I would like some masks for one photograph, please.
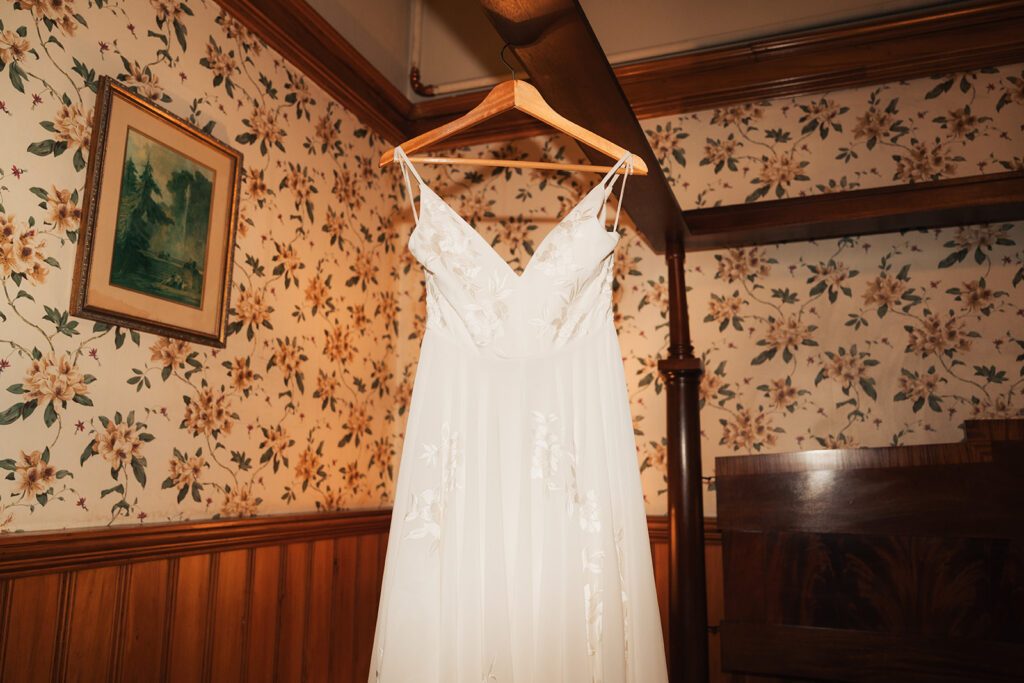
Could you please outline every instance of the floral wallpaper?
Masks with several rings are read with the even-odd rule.
[[[959,441],[964,418],[1024,416],[1024,222],[993,225],[951,226],[943,229],[688,254],[686,264],[692,335],[706,366],[701,388],[704,473],[709,478],[705,512],[715,514],[713,475],[715,456],[841,447]],[[684,209],[739,203],[1012,170],[1024,170],[1024,66],[1016,66],[725,108],[643,121],[648,137]],[[650,250],[626,220],[616,255],[616,316],[627,374],[648,512],[665,512],[665,409],[657,363],[667,348],[667,295],[664,259]],[[519,269],[527,262],[534,246],[597,178],[499,170],[480,172],[468,167],[437,168],[424,176]],[[512,157],[580,157],[576,144],[555,136],[481,147],[471,153]],[[418,289],[407,285],[402,300],[415,299]]]
[[[398,430],[410,392],[409,379],[394,373],[400,303],[390,282],[400,263],[396,225],[410,216],[390,209],[395,177],[376,168],[385,143],[211,1],[133,0],[4,0],[0,6],[0,120],[5,142],[0,155],[0,422],[0,531],[11,531],[386,505],[394,478]],[[69,317],[68,309],[97,81],[104,74],[120,79],[139,93],[243,151],[245,159],[227,349],[220,350]]]
[[[406,248],[412,212],[398,172],[375,167],[387,144],[209,0],[0,0],[0,119],[5,133],[0,172],[0,531],[11,531],[389,505],[425,316],[421,271]],[[702,418],[705,473],[712,476],[714,456],[852,445],[957,441],[965,417],[1022,415],[1024,376],[1024,222],[688,254],[687,269],[694,343],[705,360]],[[107,74],[242,150],[246,160],[227,349],[217,350],[69,317],[68,305],[97,80]],[[1017,66],[757,103],[642,122],[684,209],[1024,168],[1024,68]],[[616,259],[616,310],[649,512],[664,512],[665,401],[656,365],[667,344],[664,259],[649,250],[624,216]],[[457,166],[423,168],[426,179],[519,270],[544,235],[598,178]],[[554,136],[485,146],[470,153],[562,159],[580,156],[573,142]],[[714,514],[713,480],[708,483],[707,513]]]

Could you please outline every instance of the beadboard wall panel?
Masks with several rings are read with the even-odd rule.
[[[0,537],[0,675],[3,683],[141,681],[184,683],[297,681],[343,683],[367,680],[390,521],[390,511],[369,511],[89,530],[73,533],[20,534]],[[709,623],[718,624],[722,615],[721,538],[714,519],[706,523]],[[663,625],[667,626],[668,538],[666,517],[650,517],[648,523]],[[712,671],[718,671],[718,635],[715,628],[709,636]]]

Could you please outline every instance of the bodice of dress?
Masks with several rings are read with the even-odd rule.
[[[609,181],[624,163],[631,172],[631,155],[625,154],[607,175],[543,238],[521,274],[515,272],[481,235],[421,180],[400,148],[395,153],[404,170],[410,169],[420,186],[420,207],[415,228],[409,240],[409,249],[426,271],[427,329],[440,333],[475,353],[500,358],[527,358],[545,355],[585,337],[602,326],[612,326],[613,251],[620,234],[605,227],[605,207],[613,186]]]

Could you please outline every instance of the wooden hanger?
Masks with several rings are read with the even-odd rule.
[[[490,118],[513,109],[523,112],[575,139],[617,160],[627,153],[625,149],[565,118],[550,107],[535,87],[524,81],[513,78],[494,87],[481,103],[459,118],[413,138],[400,145],[407,155],[431,146],[461,131],[472,127]],[[535,161],[433,156],[409,156],[410,162],[449,164],[461,164],[485,166],[546,169],[551,170],[608,172],[612,165],[567,164]],[[640,157],[634,155],[632,174],[637,175],[646,175],[649,169]],[[383,153],[379,163],[380,168],[395,161],[395,148]],[[628,173],[624,165],[616,173]]]

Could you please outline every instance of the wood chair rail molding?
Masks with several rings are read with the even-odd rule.
[[[683,216],[687,229],[683,239],[686,251],[769,244],[798,240],[823,239],[852,235],[863,235],[912,229],[933,228],[1024,219],[1024,170],[909,184],[684,211]]]
[[[45,531],[0,535],[0,577],[73,569],[200,553],[212,553],[244,548],[368,534],[384,534],[389,530],[391,509],[381,509],[232,519],[214,519],[201,521],[110,527],[93,527],[60,531]]]
[[[269,516],[252,518],[110,527],[93,527],[75,530],[31,532],[0,535],[0,579],[44,572],[75,570],[90,567],[201,553],[214,553],[238,549],[370,534],[386,534],[390,528],[391,509],[370,509],[353,511]],[[652,515],[647,518],[651,543],[666,543],[668,536],[667,517]],[[715,518],[707,518],[704,524],[709,543],[721,543]]]
[[[615,74],[638,118],[650,118],[769,98],[799,95],[1001,65],[1024,61],[1024,0],[986,0],[982,2],[948,3],[920,11],[835,27],[824,28],[614,67]],[[216,0],[229,12],[393,145],[456,117],[480,103],[485,93],[473,92],[412,103],[303,0]],[[501,141],[547,132],[547,128],[528,117],[502,117],[445,142],[449,146]]]

